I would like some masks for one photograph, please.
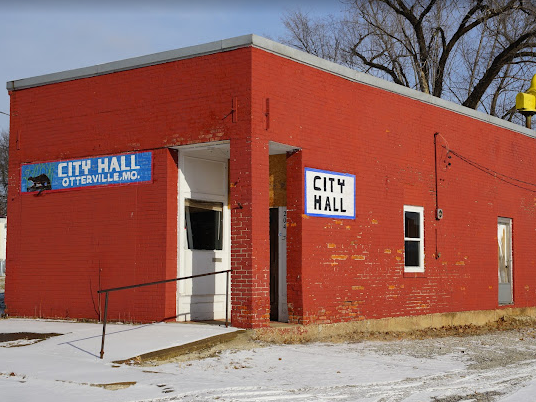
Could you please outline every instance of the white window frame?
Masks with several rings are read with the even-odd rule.
[[[424,262],[424,256],[425,258],[424,249],[424,208],[420,206],[416,206],[404,205],[403,214],[404,248],[404,272],[412,273],[413,272],[420,273],[424,272],[425,267]],[[406,237],[405,228],[405,216],[406,212],[411,212],[418,213],[420,218],[419,223],[420,231],[419,238],[410,238]],[[405,241],[416,241],[419,240],[419,266],[406,266],[406,262],[405,253],[406,253],[405,246]]]

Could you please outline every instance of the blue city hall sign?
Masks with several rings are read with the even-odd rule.
[[[21,193],[38,192],[46,190],[64,190],[77,188],[126,184],[152,181],[152,152],[140,152],[127,154],[42,163],[26,164],[21,165]]]

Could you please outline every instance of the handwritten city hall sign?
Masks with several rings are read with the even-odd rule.
[[[26,164],[21,165],[21,193],[49,190],[61,190],[85,187],[138,183],[152,180],[152,152],[137,153],[53,162]]]
[[[355,219],[355,175],[327,171],[309,168],[305,168],[305,215],[349,219]]]

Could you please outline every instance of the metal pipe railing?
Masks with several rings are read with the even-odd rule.
[[[107,319],[109,293],[111,292],[141,287],[154,285],[202,277],[226,273],[226,299],[225,306],[226,304],[225,312],[226,310],[225,326],[228,327],[229,292],[230,270],[225,270],[223,271],[213,272],[209,273],[194,275],[186,277],[181,277],[158,281],[139,284],[119,287],[107,289],[99,290],[97,294],[105,293],[105,303],[103,323],[103,327],[101,343],[100,358],[103,359]]]

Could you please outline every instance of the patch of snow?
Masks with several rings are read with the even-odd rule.
[[[500,399],[500,402],[507,402],[534,401],[536,397],[536,378],[532,378],[530,382],[524,387],[520,389],[508,396],[506,396]],[[533,365],[533,370],[536,369],[536,364]]]
[[[482,400],[512,402],[533,400],[536,393],[536,360],[524,356],[535,356],[536,340],[520,341],[519,334],[502,333],[485,337],[449,338],[384,342],[374,341],[340,344],[276,345],[248,350],[227,350],[216,356],[207,359],[145,367],[112,364],[113,360],[129,358],[152,350],[162,349],[236,329],[190,324],[108,325],[105,360],[98,359],[102,326],[94,324],[37,320],[9,320],[0,320],[0,332],[35,332],[64,334],[28,346],[13,348],[0,348],[0,379],[1,399],[8,401],[32,401],[38,398],[39,402],[86,401],[118,402],[187,401],[339,401],[373,402],[386,401],[425,402],[447,398],[459,401]],[[112,383],[135,383],[115,391],[101,386]]]
[[[111,361],[123,360],[157,350],[181,345],[203,339],[210,336],[236,331],[236,328],[226,328],[222,326],[211,326],[195,324],[169,323],[162,323],[139,325],[134,325],[109,323],[106,328],[104,361]],[[48,339],[43,349],[48,349],[51,343],[55,344],[58,350],[65,349],[65,354],[76,356],[86,354],[95,358],[99,358],[102,338],[102,324],[82,323],[70,321],[13,319],[0,320],[0,333],[32,332],[37,333],[61,333],[65,335]]]

